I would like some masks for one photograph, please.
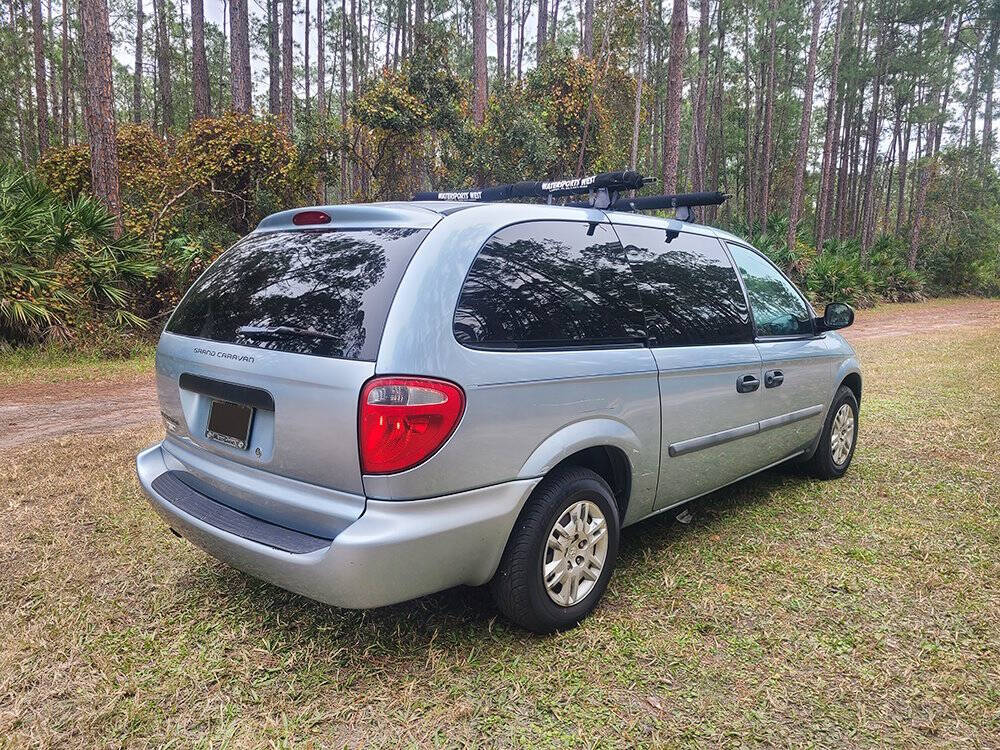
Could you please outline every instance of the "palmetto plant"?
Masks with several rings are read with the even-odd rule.
[[[31,175],[0,164],[0,338],[15,341],[37,339],[57,330],[61,330],[88,315],[106,316],[116,325],[141,327],[145,322],[129,310],[133,288],[141,280],[151,277],[157,270],[147,250],[135,237],[114,237],[114,218],[101,203],[88,196],[80,196],[67,203],[60,202],[50,190]]]

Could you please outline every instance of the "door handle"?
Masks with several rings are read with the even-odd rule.
[[[747,393],[756,391],[760,385],[760,380],[756,377],[752,375],[744,375],[737,378],[736,388],[739,393]]]
[[[765,372],[764,377],[765,388],[772,388],[780,386],[783,382],[783,372],[780,370],[770,370]]]

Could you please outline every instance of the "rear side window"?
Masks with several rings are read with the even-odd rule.
[[[501,230],[487,241],[469,270],[454,317],[454,333],[459,342],[472,346],[511,348],[533,348],[638,343],[644,338],[643,323],[636,287],[616,234],[605,224],[581,222],[543,221],[517,224]]]
[[[734,268],[721,244],[714,238],[683,232],[667,242],[668,236],[664,229],[627,226],[615,226],[636,276],[647,318],[650,336],[655,337],[657,346],[680,346],[743,343],[753,341],[749,312]]]
[[[428,230],[394,228],[310,232],[298,231],[251,234],[221,256],[196,282],[181,301],[165,329],[171,333],[265,349],[338,358],[374,361],[392,298],[406,267]]]

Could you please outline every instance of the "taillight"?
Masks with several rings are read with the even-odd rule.
[[[458,423],[464,409],[464,394],[460,387],[449,382],[423,378],[393,377],[378,377],[369,381],[362,390],[359,413],[359,434],[361,467],[364,474],[383,474],[399,472],[417,465],[432,455],[448,438]]]
[[[294,215],[292,220],[295,225],[300,226],[324,224],[330,224],[331,218],[326,212],[318,210],[307,210],[298,212]]]

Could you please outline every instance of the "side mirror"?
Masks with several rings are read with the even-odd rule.
[[[822,318],[819,322],[819,328],[822,330],[835,330],[844,328],[853,324],[854,320],[854,311],[849,305],[842,303],[835,302],[827,305]]]

